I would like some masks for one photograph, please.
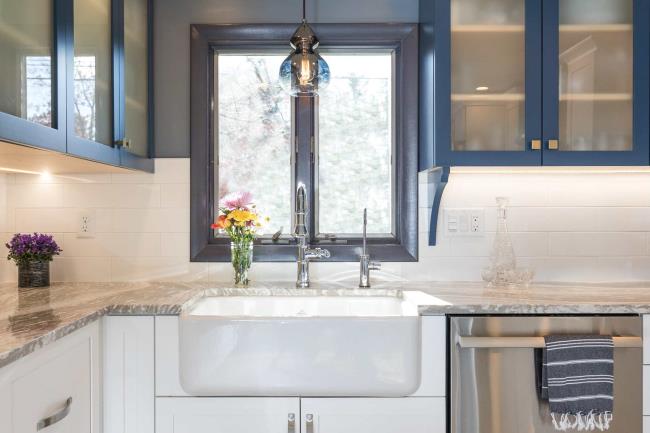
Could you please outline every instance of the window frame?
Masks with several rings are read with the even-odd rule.
[[[313,28],[324,47],[354,49],[391,49],[395,52],[394,117],[394,164],[395,180],[394,237],[368,237],[368,251],[375,260],[401,262],[416,261],[418,253],[418,180],[417,175],[418,147],[418,24],[375,24],[314,24]],[[191,110],[190,126],[191,156],[190,247],[190,260],[194,262],[226,262],[230,260],[230,245],[228,239],[215,238],[211,226],[214,215],[214,133],[214,53],[219,50],[274,49],[282,48],[288,52],[288,40],[296,28],[295,24],[249,24],[243,25],[191,25]],[[311,155],[312,139],[316,133],[313,122],[309,127],[298,122],[293,132],[296,153],[293,180],[307,185],[307,199],[310,204],[309,223],[311,243],[331,250],[331,258],[323,261],[344,262],[357,261],[361,250],[361,237],[347,237],[344,244],[314,237],[316,210],[315,205],[314,160]],[[296,261],[297,247],[292,243],[275,244],[267,239],[257,239],[255,243],[254,260],[262,262]],[[314,98],[296,98],[291,102],[298,116],[314,116]]]

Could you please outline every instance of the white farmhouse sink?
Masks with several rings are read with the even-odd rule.
[[[179,316],[180,376],[182,386],[189,395],[209,396],[404,396],[413,393],[420,384],[420,320],[416,304],[408,301],[401,294],[397,296],[225,296],[205,297]]]

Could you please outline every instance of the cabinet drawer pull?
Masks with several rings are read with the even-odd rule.
[[[306,414],[305,418],[306,424],[306,433],[314,433],[314,423],[313,414]]]
[[[531,150],[541,150],[541,140],[537,139],[533,139],[535,140],[531,140]]]
[[[287,432],[290,433],[295,433],[295,414],[293,413],[289,413],[288,416]]]
[[[72,397],[69,397],[66,401],[64,406],[61,410],[56,413],[41,420],[36,424],[36,430],[39,431],[52,425],[57,423],[65,418],[69,414],[71,406],[72,401]]]
[[[559,141],[555,139],[553,140],[548,140],[548,149],[551,150],[558,150],[559,148]]]

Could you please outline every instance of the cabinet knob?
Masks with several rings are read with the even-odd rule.
[[[556,139],[552,139],[554,140],[548,140],[548,149],[551,150],[558,150],[559,148],[559,141]]]
[[[541,140],[539,139],[533,139],[535,140],[531,140],[531,150],[541,150]]]
[[[126,139],[121,139],[123,140],[118,140],[114,143],[119,147],[121,147],[130,148],[131,144],[130,140]]]

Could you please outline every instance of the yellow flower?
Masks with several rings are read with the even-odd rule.
[[[248,211],[237,209],[235,209],[228,214],[228,219],[233,219],[238,222],[243,222],[247,221],[251,219],[251,213]]]

